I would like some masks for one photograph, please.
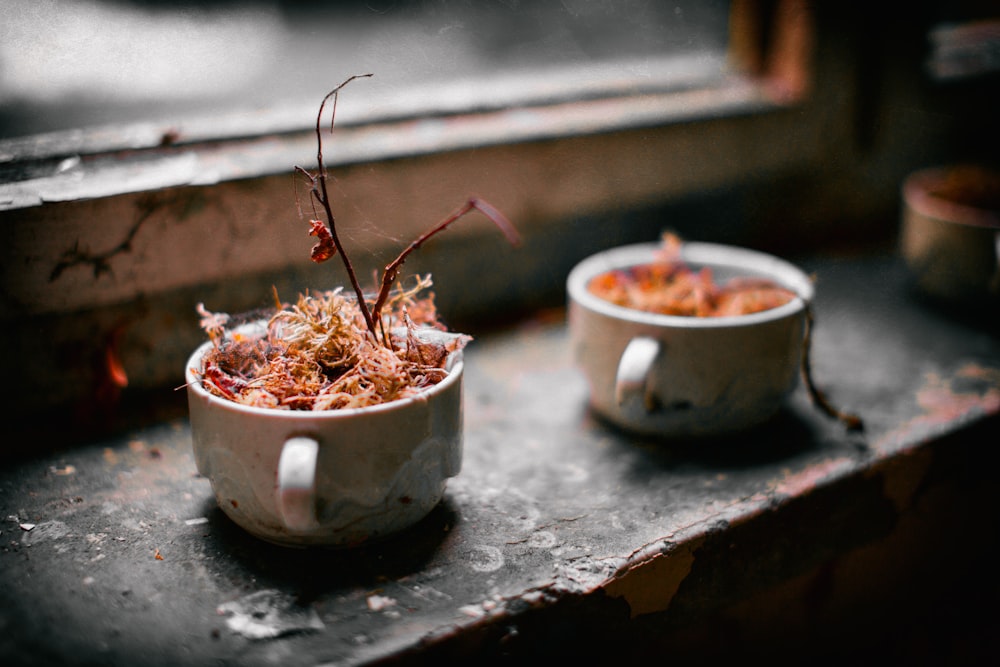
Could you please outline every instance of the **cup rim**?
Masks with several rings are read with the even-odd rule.
[[[437,395],[446,391],[461,378],[464,368],[463,350],[455,350],[448,355],[446,366],[447,374],[444,379],[414,395],[379,404],[360,407],[323,410],[294,410],[246,405],[217,396],[204,388],[194,369],[200,367],[201,358],[214,344],[210,341],[205,341],[189,356],[185,369],[186,389],[200,398],[206,399],[212,405],[239,413],[283,419],[307,421],[324,420],[343,420],[363,415],[368,416],[398,411],[417,403],[426,403]]]
[[[579,262],[571,271],[567,279],[567,291],[571,300],[586,308],[611,318],[662,327],[699,329],[749,326],[777,320],[802,312],[814,298],[813,282],[800,268],[785,260],[763,252],[736,246],[702,242],[683,242],[680,252],[682,261],[698,266],[723,267],[761,274],[796,293],[794,298],[781,306],[744,315],[711,317],[683,316],[649,312],[617,305],[591,293],[587,288],[591,279],[604,272],[649,263],[662,246],[658,241],[619,246],[593,254]]]
[[[997,174],[992,170],[972,164],[957,164],[953,165],[929,167],[912,172],[903,180],[902,193],[904,204],[912,211],[928,218],[959,225],[1000,230],[1000,212],[975,206],[939,195],[935,191],[936,187],[945,181],[949,175],[965,170],[978,172],[995,178]]]

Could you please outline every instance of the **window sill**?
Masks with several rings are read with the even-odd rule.
[[[737,438],[699,445],[641,441],[610,430],[586,413],[586,386],[571,364],[560,317],[539,318],[478,338],[467,351],[465,460],[461,474],[449,482],[446,499],[424,522],[402,535],[360,550],[316,553],[264,545],[236,529],[217,508],[207,480],[192,476],[189,426],[183,418],[147,425],[125,434],[5,466],[0,479],[5,504],[18,514],[4,526],[0,595],[7,658],[30,661],[44,642],[48,657],[126,665],[153,646],[163,662],[229,659],[253,662],[294,655],[299,663],[421,664],[434,659],[552,654],[639,656],[650,650],[685,658],[762,654],[800,662],[777,648],[899,658],[910,646],[894,642],[893,632],[913,632],[913,614],[930,609],[935,620],[918,645],[945,658],[982,649],[969,626],[950,627],[941,616],[976,622],[961,603],[970,597],[995,595],[996,577],[985,565],[996,539],[991,468],[981,465],[1000,425],[1000,349],[994,336],[914,301],[897,258],[824,258],[801,263],[818,277],[813,372],[832,400],[866,419],[864,436],[850,435],[814,408],[800,390],[776,422]],[[289,631],[275,638],[251,640],[220,608],[229,602],[252,612],[253,594],[270,595],[269,620]],[[971,642],[959,648],[948,643],[954,636]]]
[[[173,187],[204,186],[289,173],[297,164],[311,169],[315,164],[316,132],[307,122],[314,118],[315,109],[297,108],[295,121],[288,111],[263,115],[256,120],[246,117],[193,121],[183,127],[137,126],[102,130],[63,132],[29,138],[0,141],[0,173],[7,181],[0,184],[0,212],[50,203],[94,199]],[[568,102],[569,94],[555,89],[550,95],[524,99],[513,107],[494,104],[474,112],[460,112],[470,106],[469,98],[415,104],[413,114],[396,104],[391,112],[376,108],[366,120],[338,109],[336,131],[323,137],[326,166],[333,168],[528,142],[558,140],[761,113],[782,108],[757,83],[737,77],[711,86],[657,85],[625,95],[613,95],[613,88],[596,89],[589,99],[584,91],[573,89],[578,98]],[[239,127],[240,136],[227,136],[230,127]]]

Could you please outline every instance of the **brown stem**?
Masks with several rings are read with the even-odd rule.
[[[332,134],[336,110],[336,104],[339,92],[344,87],[355,79],[371,77],[371,74],[351,76],[327,94],[321,102],[317,116],[316,125],[318,174],[315,178],[310,175],[313,183],[312,192],[314,197],[324,209],[328,221],[328,225],[334,245],[346,269],[368,329],[374,338],[378,339],[374,318],[365,301],[364,294],[351,262],[340,240],[336,230],[335,219],[329,201],[325,168],[322,150],[322,117],[325,105],[332,97],[333,101],[330,130]]]
[[[512,245],[517,246],[521,241],[520,236],[511,222],[497,209],[483,200],[473,197],[430,230],[421,235],[399,254],[396,259],[385,267],[382,277],[379,292],[372,310],[372,316],[377,322],[380,318],[381,311],[388,297],[393,283],[397,278],[399,270],[408,256],[430,238],[473,210],[478,210],[492,220],[500,229]]]
[[[812,332],[814,324],[814,320],[811,306],[807,305],[806,310],[806,329],[803,352],[801,361],[802,375],[810,396],[814,403],[823,410],[826,414],[839,420],[851,431],[864,431],[863,421],[859,416],[841,411],[831,404],[824,394],[815,386],[812,376],[810,359],[811,351]]]
[[[490,204],[478,198],[471,198],[449,216],[411,243],[395,260],[385,267],[376,301],[369,310],[364,294],[353,267],[339,238],[329,198],[322,148],[322,118],[325,106],[332,98],[331,131],[332,133],[339,91],[353,80],[372,76],[372,74],[351,76],[327,94],[321,102],[316,121],[317,157],[318,171],[315,176],[301,167],[296,167],[297,171],[306,175],[310,179],[313,198],[321,205],[327,217],[328,227],[336,252],[341,258],[346,269],[368,329],[375,340],[379,340],[379,329],[383,330],[383,344],[389,345],[381,320],[381,311],[390,294],[391,288],[398,275],[400,268],[410,253],[420,247],[425,241],[474,209],[478,210],[492,220],[501,230],[512,245],[520,245],[520,237],[511,222],[498,210]]]

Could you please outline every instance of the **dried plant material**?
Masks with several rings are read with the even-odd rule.
[[[322,221],[318,220],[310,220],[310,235],[318,237],[318,241],[313,247],[311,251],[311,260],[317,263],[320,263],[329,259],[336,254],[336,248],[331,233]]]
[[[512,224],[498,209],[481,199],[473,197],[441,222],[419,237],[400,253],[398,257],[385,268],[375,302],[369,307],[350,260],[338,235],[327,186],[327,174],[323,155],[322,132],[322,118],[327,102],[331,103],[333,108],[330,129],[332,133],[339,93],[347,85],[356,79],[372,77],[372,73],[351,76],[327,94],[321,102],[316,120],[315,131],[317,142],[317,169],[313,173],[297,165],[296,171],[306,177],[310,184],[310,193],[314,207],[318,204],[326,218],[326,224],[316,219],[310,221],[310,235],[318,237],[318,243],[313,247],[311,255],[313,261],[320,263],[335,255],[339,256],[344,265],[356,296],[359,309],[369,331],[377,338],[376,322],[402,266],[408,256],[429,239],[472,211],[478,211],[490,219],[504,234],[512,245],[519,245],[520,237]]]
[[[496,208],[475,196],[406,247],[383,271],[373,302],[369,303],[339,237],[329,198],[322,146],[322,120],[325,106],[332,101],[334,115],[340,90],[354,79],[371,77],[367,74],[350,77],[322,98],[316,120],[317,166],[315,173],[297,166],[295,171],[308,178],[314,216],[309,221],[309,235],[317,238],[309,256],[318,264],[338,255],[345,267],[355,296],[344,296],[341,288],[314,294],[301,294],[294,305],[278,304],[268,318],[231,318],[228,314],[209,312],[202,303],[197,306],[202,325],[213,345],[202,358],[202,368],[192,369],[206,390],[215,395],[244,405],[285,410],[329,410],[366,407],[413,396],[448,376],[447,359],[470,341],[470,336],[448,332],[439,319],[434,304],[430,276],[416,277],[413,286],[404,288],[397,279],[404,260],[429,239],[472,211],[480,212],[496,224],[513,246],[521,242],[515,228]]]
[[[601,298],[620,306],[647,312],[678,316],[705,317],[739,316],[770,309],[787,303],[794,298],[795,293],[770,280],[744,277],[732,279],[721,285],[715,282],[711,268],[706,267],[696,270],[686,265],[680,257],[681,241],[675,234],[665,233],[655,261],[625,269],[610,271],[595,277],[587,287],[590,291]]]
[[[393,291],[379,322],[385,333],[385,344],[370,335],[356,301],[337,290],[299,296],[297,303],[278,309],[262,327],[220,328],[217,323],[229,319],[220,313],[203,319],[214,346],[204,356],[200,375],[204,387],[214,395],[246,405],[278,409],[303,410],[328,410],[370,406],[411,396],[447,377],[446,361],[451,353],[462,349],[472,337],[449,332],[438,319],[429,276],[419,278],[415,287]]]

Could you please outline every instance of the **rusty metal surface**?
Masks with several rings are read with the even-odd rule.
[[[394,538],[356,550],[296,550],[261,543],[234,526],[216,507],[208,481],[195,474],[187,420],[153,424],[120,437],[9,466],[0,475],[0,661],[6,664],[358,664],[418,661],[422,658],[556,652],[586,636],[654,636],[683,629],[780,586],[818,576],[832,562],[846,563],[873,544],[889,544],[912,517],[938,507],[953,478],[984,473],[970,463],[996,432],[1000,405],[1000,339],[989,323],[968,323],[913,299],[897,261],[870,259],[803,263],[817,275],[817,323],[813,351],[813,375],[832,401],[864,418],[867,431],[854,435],[818,411],[800,389],[774,422],[738,437],[706,442],[659,442],[630,438],[595,420],[585,407],[586,386],[571,362],[560,311],[478,338],[467,350],[465,459],[461,475],[451,480],[444,501],[421,524]],[[814,599],[815,586],[790,598]]]

